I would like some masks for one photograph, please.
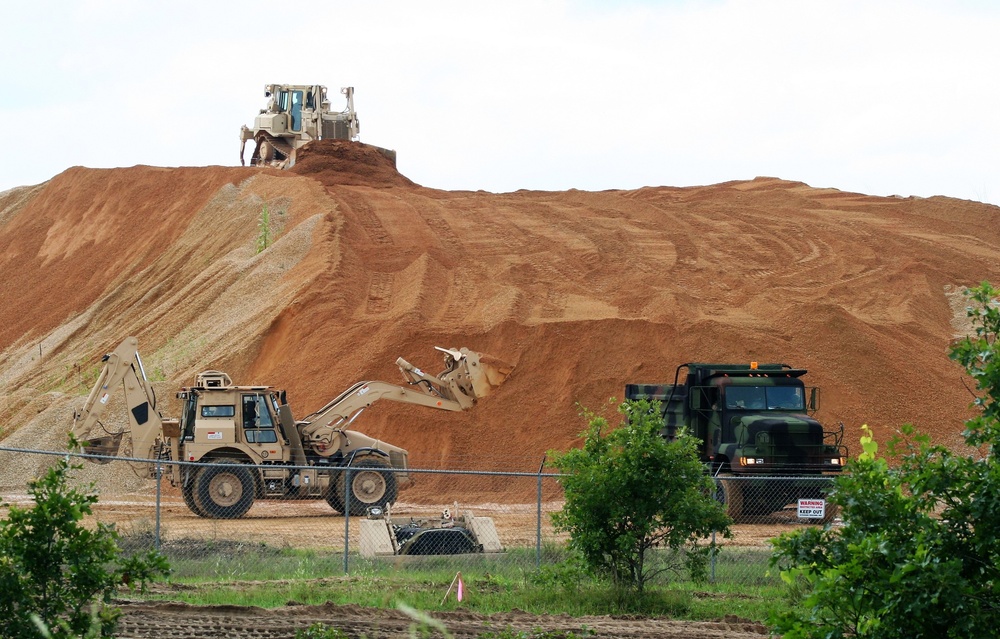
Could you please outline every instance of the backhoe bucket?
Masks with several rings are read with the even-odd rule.
[[[486,354],[477,353],[471,351],[466,354],[468,360],[467,369],[477,398],[487,397],[492,391],[503,383],[513,370],[513,366],[499,359]]]
[[[80,443],[84,453],[89,455],[116,456],[119,450],[121,441],[123,437],[123,433],[118,433],[113,435],[86,440]],[[96,458],[89,460],[101,464],[109,463],[112,460]]]

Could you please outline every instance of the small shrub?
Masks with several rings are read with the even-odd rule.
[[[118,534],[112,525],[99,523],[91,530],[80,523],[97,501],[96,494],[79,490],[68,485],[70,470],[81,466],[72,466],[68,457],[61,459],[41,477],[28,483],[28,491],[35,503],[29,509],[10,504],[7,518],[0,523],[0,618],[0,636],[11,639],[62,638],[99,635],[111,636],[121,611],[108,605],[120,586],[143,590],[150,579],[170,572],[164,557],[152,551],[141,556],[123,557],[118,546]],[[70,448],[79,444],[71,440]]]
[[[349,639],[349,635],[337,628],[325,624],[321,622],[317,622],[304,629],[297,629],[295,635],[295,639]]]
[[[266,202],[262,208],[258,222],[258,234],[256,240],[256,251],[258,254],[268,248],[272,242],[271,221],[270,213]]]
[[[699,459],[697,439],[683,432],[670,441],[661,436],[662,421],[658,403],[642,400],[625,402],[618,407],[624,419],[622,426],[606,433],[607,419],[585,410],[583,414],[589,421],[582,448],[563,453],[552,452],[552,465],[567,475],[559,480],[565,490],[565,507],[552,516],[556,529],[570,533],[569,547],[579,555],[592,573],[610,578],[617,588],[641,594],[647,582],[670,573],[686,573],[696,580],[703,579],[714,542],[703,546],[698,543],[715,531],[728,537],[730,520],[713,496],[714,485]]]

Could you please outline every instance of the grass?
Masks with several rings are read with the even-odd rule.
[[[534,614],[567,614],[571,616],[629,614],[707,621],[733,615],[762,623],[772,614],[789,608],[785,588],[776,577],[766,577],[768,552],[749,548],[737,554],[723,552],[716,564],[716,583],[695,583],[683,580],[649,586],[643,597],[618,592],[606,583],[595,581],[573,566],[558,562],[561,551],[546,549],[543,567],[535,569],[535,549],[515,549],[501,555],[364,558],[351,554],[348,574],[344,574],[342,553],[270,547],[265,544],[213,541],[164,546],[174,572],[169,582],[154,589],[147,597],[207,605],[231,605],[273,608],[292,602],[316,605],[328,602],[394,609],[401,603],[426,612],[460,609],[489,614],[517,609]],[[466,596],[460,604],[453,595],[441,602],[458,569],[462,572]]]

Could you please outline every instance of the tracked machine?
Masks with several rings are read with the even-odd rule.
[[[499,553],[504,551],[492,517],[474,516],[471,511],[459,512],[457,503],[454,510],[446,507],[439,517],[392,517],[389,508],[370,510],[367,518],[361,521],[361,538],[360,554],[365,557],[373,557],[389,555],[444,555],[490,553]]]
[[[314,140],[332,139],[358,141],[360,133],[360,123],[354,107],[354,87],[344,87],[339,91],[346,97],[346,107],[340,111],[332,110],[325,85],[310,85],[267,84],[265,88],[266,105],[255,118],[253,127],[242,126],[240,135],[241,143],[240,157],[241,165],[245,165],[246,143],[253,140],[254,146],[250,160],[251,166],[269,166],[286,170],[295,164],[297,150]],[[396,165],[396,151],[378,147],[374,147]]]
[[[118,454],[125,431],[87,438],[103,428],[102,417],[116,386],[124,387],[134,457],[149,460],[150,477],[157,477],[156,467],[165,467],[170,484],[179,487],[189,509],[200,516],[211,518],[236,518],[244,516],[256,499],[325,499],[335,511],[363,515],[373,508],[384,508],[395,502],[399,488],[408,484],[408,451],[348,429],[364,410],[381,399],[452,411],[468,410],[504,381],[511,367],[468,349],[438,349],[444,356],[445,370],[437,375],[428,374],[401,358],[396,361],[406,381],[405,386],[379,381],[360,381],[347,388],[319,410],[300,420],[294,419],[284,392],[271,386],[235,385],[226,373],[210,369],[197,375],[195,384],[176,393],[184,405],[180,418],[164,418],[157,406],[157,400],[144,370],[135,337],[129,337],[104,358],[105,365],[82,410],[74,414],[72,432],[85,451],[105,463]],[[212,465],[176,464],[178,460]]]

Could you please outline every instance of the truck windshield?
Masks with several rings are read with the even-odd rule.
[[[805,410],[803,388],[791,386],[769,386],[765,387],[729,386],[726,392],[726,409],[764,410]]]

